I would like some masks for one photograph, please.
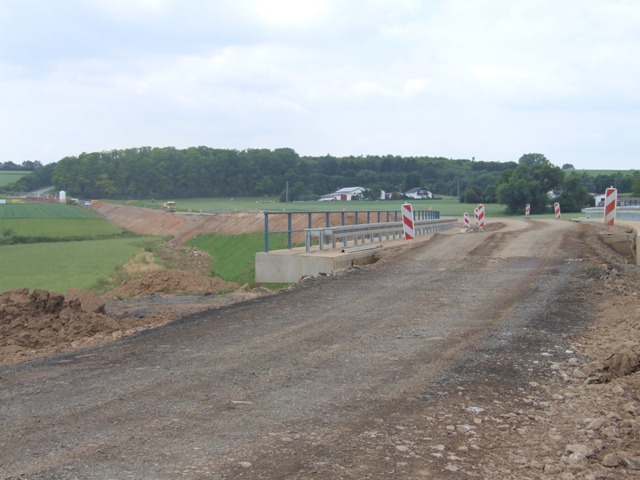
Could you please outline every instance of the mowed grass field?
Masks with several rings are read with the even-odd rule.
[[[112,276],[129,260],[151,243],[162,240],[155,237],[136,237],[81,207],[55,204],[0,204],[0,292],[15,288],[42,289],[63,293],[69,288],[93,289],[101,293]]]
[[[76,288],[92,290],[102,293],[110,277],[116,274],[120,267],[142,250],[147,243],[160,240],[152,237],[137,237],[103,240],[92,240],[49,243],[37,243],[0,246],[0,263],[2,270],[0,277],[0,292],[17,288],[27,288],[31,290],[39,288],[64,294],[68,288]]]
[[[3,186],[11,184],[15,182],[22,177],[26,175],[31,172],[23,171],[0,171],[0,186]]]
[[[124,229],[114,226],[87,209],[78,206],[57,204],[22,203],[18,204],[0,204],[0,244],[15,243],[28,243],[48,241],[59,241],[77,239],[96,239],[108,237],[122,236],[126,233]],[[18,241],[7,241],[12,238],[18,237]]]

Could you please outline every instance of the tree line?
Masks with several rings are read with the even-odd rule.
[[[27,192],[50,184],[74,197],[83,198],[177,199],[199,197],[280,196],[284,201],[286,189],[288,201],[315,200],[319,196],[347,186],[362,186],[373,192],[403,192],[415,187],[423,187],[437,194],[457,196],[464,202],[505,203],[514,214],[527,203],[531,203],[534,214],[548,207],[547,193],[553,190],[564,202],[563,211],[585,207],[590,197],[587,192],[600,192],[615,183],[621,191],[631,191],[636,180],[640,183],[640,173],[593,178],[577,172],[568,164],[560,168],[552,165],[544,155],[535,153],[523,155],[518,162],[479,161],[438,157],[404,157],[389,155],[336,157],[329,155],[316,157],[298,155],[292,148],[235,150],[200,147],[183,149],[142,147],[89,153],[66,157],[53,164],[35,166],[31,174],[21,178],[12,188]]]
[[[41,162],[37,161],[24,161],[20,164],[17,164],[11,161],[4,162],[0,162],[0,171],[33,171],[37,169],[42,167]]]

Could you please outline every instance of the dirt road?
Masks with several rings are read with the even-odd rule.
[[[513,416],[535,423],[524,408],[549,409],[540,390],[541,379],[561,373],[565,364],[578,361],[568,341],[595,321],[586,285],[603,271],[584,267],[586,228],[571,222],[506,220],[488,233],[438,235],[367,268],[350,270],[332,278],[315,278],[283,293],[194,316],[102,347],[65,354],[0,369],[0,477],[17,479],[194,478],[202,479],[365,478],[525,478],[513,472],[523,467],[532,478],[559,478],[558,453],[570,439],[560,437],[547,462],[519,447],[527,434],[511,429]],[[507,444],[514,446],[505,466],[491,453]],[[546,430],[548,445],[554,438]]]

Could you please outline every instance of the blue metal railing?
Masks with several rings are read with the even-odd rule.
[[[403,218],[400,210],[365,210],[359,211],[353,210],[345,211],[316,211],[312,212],[306,211],[279,212],[275,211],[264,211],[264,251],[269,252],[269,235],[285,233],[287,237],[287,249],[293,248],[293,235],[314,227],[314,218],[317,227],[345,226],[347,221],[353,217],[354,222],[349,225],[398,222]],[[413,212],[415,221],[426,220],[437,220],[441,217],[439,211],[425,210],[417,210]],[[286,230],[270,231],[270,217],[283,216],[287,217],[287,225]],[[294,220],[301,217],[306,217],[306,229],[293,229]]]

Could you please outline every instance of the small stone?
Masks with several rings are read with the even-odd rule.
[[[611,389],[611,391],[613,394],[620,395],[624,395],[625,391],[623,387],[619,385],[617,385]]]
[[[396,445],[396,447],[395,447],[398,452],[404,453],[409,451],[409,449],[407,446],[401,445]]]
[[[469,406],[471,407],[467,407],[466,410],[471,413],[478,414],[484,412],[485,409],[481,407],[477,406]]]
[[[598,418],[589,422],[587,426],[587,430],[592,430],[597,431],[604,427],[606,425],[607,421],[606,419],[602,418]]]
[[[584,455],[585,457],[593,455],[593,449],[584,444],[570,444],[565,447],[566,452],[571,454],[572,453],[576,453]]]
[[[622,465],[631,470],[640,470],[640,459],[624,458],[620,461]]]
[[[614,453],[609,453],[604,456],[604,457],[602,462],[603,466],[612,468],[618,466],[620,462],[618,456]]]
[[[241,462],[239,462],[239,466],[243,467],[244,468],[250,468],[252,467],[252,463],[251,462],[243,461]]]

